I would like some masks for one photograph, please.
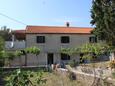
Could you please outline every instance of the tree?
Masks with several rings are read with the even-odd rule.
[[[10,66],[11,61],[15,58],[15,56],[14,52],[4,51],[2,53],[3,60],[4,58],[5,64],[6,66]]]
[[[4,43],[5,45],[4,40],[0,35],[0,50],[1,52],[4,48]]]
[[[98,56],[103,55],[106,53],[110,53],[111,51],[111,47],[106,44],[98,43],[87,43],[83,45],[82,45],[80,49],[80,52],[83,53],[83,58],[88,59],[94,61]]]
[[[1,26],[0,35],[5,41],[11,41],[12,37],[12,32],[11,34],[10,29],[5,26],[3,26],[2,28]]]
[[[39,55],[40,51],[40,49],[34,46],[35,47],[30,47],[25,49],[25,52],[37,55]]]
[[[79,54],[80,53],[80,49],[79,51],[80,48],[61,48],[61,51],[60,52],[64,54],[70,55],[70,56],[75,54]]]
[[[7,56],[6,60],[7,58],[8,60],[8,65],[11,66],[10,64],[13,59],[14,61],[15,55],[15,53],[13,52],[6,52]]]
[[[3,49],[4,51],[4,41],[2,37],[0,35],[0,66],[3,66],[4,64],[4,60],[2,54]]]
[[[93,0],[93,2],[91,11],[91,15],[92,21],[91,19],[91,24],[95,26],[94,30],[91,32],[96,35],[99,39],[104,40],[109,44],[111,45],[115,45],[115,23],[114,25],[115,21],[115,0]]]
[[[97,57],[107,52],[109,52],[107,53],[113,52],[113,47],[108,46],[107,44],[97,43],[85,43],[87,44],[83,44],[81,47],[77,48],[63,48],[61,49],[61,53],[65,54],[72,55],[76,54],[77,55],[81,53],[83,53],[83,57],[81,58],[86,59],[93,60]]]

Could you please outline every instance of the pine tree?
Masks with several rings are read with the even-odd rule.
[[[115,0],[93,0],[92,4],[91,15],[92,21],[91,19],[91,24],[95,26],[95,27],[92,33],[96,35],[99,39],[104,40],[109,44],[111,45],[115,45]]]

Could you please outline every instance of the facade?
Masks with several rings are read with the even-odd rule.
[[[91,35],[91,30],[92,32],[93,28],[77,27],[69,27],[69,24],[67,24],[67,27],[48,26],[28,26],[27,25],[26,30],[20,30],[14,31],[14,35],[12,40],[9,44],[11,46],[12,44],[12,47],[6,49],[10,50],[14,50],[12,51],[18,50],[25,49],[23,48],[35,46],[40,48],[40,54],[38,56],[29,54],[27,56],[27,64],[28,66],[49,65],[54,63],[58,63],[62,62],[67,63],[71,60],[75,60],[79,61],[80,56],[78,55],[73,56],[69,56],[64,54],[61,54],[61,48],[71,48],[78,47],[85,43],[92,42],[96,42],[96,38]],[[24,66],[25,59],[24,55],[23,57],[14,59],[14,61],[12,61],[12,65],[15,66],[20,65],[20,61],[22,66],[23,64]],[[7,44],[8,46],[8,43],[6,43]],[[12,43],[13,41],[13,45]]]
[[[26,47],[30,47],[34,46],[39,47],[41,51],[39,55],[38,56],[28,55],[27,65],[47,65],[55,63],[59,63],[62,62],[67,63],[71,60],[75,60],[79,61],[79,57],[80,57],[79,55],[71,56],[65,55],[60,53],[61,48],[71,48],[78,47],[85,43],[89,43],[88,42],[93,40],[91,40],[91,36],[92,36],[90,32],[91,32],[92,28],[86,28],[70,27],[62,27],[46,26],[27,26],[26,31]]]

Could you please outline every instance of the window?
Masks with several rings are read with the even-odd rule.
[[[97,43],[97,38],[93,36],[91,37],[89,37],[89,42],[92,43]]]
[[[61,60],[70,60],[70,56],[66,54],[62,54],[61,52]]]
[[[37,36],[36,38],[36,42],[39,43],[45,43],[45,36]]]
[[[61,43],[69,43],[70,42],[69,37],[70,36],[62,36],[61,39]]]

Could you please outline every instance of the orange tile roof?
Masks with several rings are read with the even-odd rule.
[[[14,30],[13,33],[17,39],[25,39],[26,35],[26,30]]]
[[[14,30],[13,33],[25,33],[27,31],[25,30]]]
[[[50,26],[27,26],[26,29],[26,33],[50,33],[54,34],[52,33],[58,34],[62,34],[66,33],[71,34],[90,34],[93,29],[94,28],[80,27],[64,27]]]

